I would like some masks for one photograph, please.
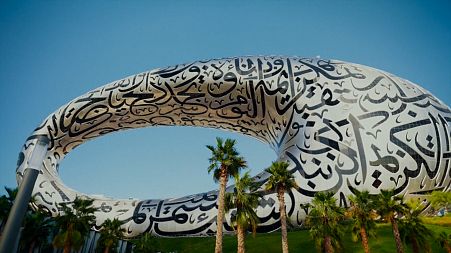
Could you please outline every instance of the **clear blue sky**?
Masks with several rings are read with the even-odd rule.
[[[451,106],[451,34],[451,1],[204,1],[19,1],[1,0],[0,5],[0,186],[15,186],[15,171],[17,156],[26,138],[46,116],[77,96],[114,80],[154,68],[203,59],[247,55],[276,55],[330,58],[363,64],[387,71],[421,85],[447,104]],[[157,127],[115,133],[84,144],[69,154],[60,166],[61,176],[68,186],[86,193],[97,193],[115,197],[155,198],[187,195],[218,188],[207,171],[209,152],[204,145],[214,144],[216,135],[237,139],[239,151],[246,157],[254,175],[276,159],[274,152],[264,144],[244,136],[206,129],[171,127]]]

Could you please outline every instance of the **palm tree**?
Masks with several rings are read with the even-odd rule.
[[[342,247],[342,225],[338,223],[344,218],[344,210],[337,205],[333,192],[317,192],[314,197],[311,203],[303,206],[311,208],[306,220],[307,223],[310,227],[310,232],[316,243],[318,249],[323,249],[327,253],[333,253],[335,249],[340,250]]]
[[[441,232],[437,238],[440,245],[443,248],[448,252],[446,253],[451,253],[451,234],[447,234],[446,232]]]
[[[32,253],[35,247],[39,247],[47,243],[50,235],[53,230],[54,226],[53,220],[40,210],[35,212],[28,212],[25,217],[23,229],[21,234],[20,243],[23,246],[28,248],[28,252]]]
[[[148,233],[146,233],[136,238],[131,240],[131,241],[133,245],[133,252],[136,253],[150,253],[159,252],[158,247],[159,249],[159,243],[156,239],[155,237]]]
[[[225,192],[228,178],[235,174],[239,173],[240,169],[246,167],[246,162],[243,157],[240,157],[234,146],[236,142],[235,140],[228,139],[224,142],[220,137],[216,138],[217,143],[216,148],[207,144],[207,148],[213,153],[209,159],[210,164],[208,170],[209,173],[213,171],[213,179],[220,184],[219,189],[217,207],[218,205],[217,226],[215,249],[215,253],[222,253],[223,226],[224,212],[224,204]]]
[[[100,231],[100,237],[97,243],[97,248],[100,252],[109,253],[112,248],[113,250],[117,247],[118,240],[119,240],[123,238],[123,234],[125,231],[125,229],[120,227],[125,223],[115,218],[114,220],[109,219],[105,220]]]
[[[288,253],[287,225],[287,217],[286,212],[284,195],[286,191],[290,191],[292,187],[293,188],[297,188],[299,187],[296,183],[292,174],[287,169],[289,165],[287,162],[281,161],[273,162],[271,166],[264,171],[268,172],[271,175],[266,183],[265,188],[268,191],[276,191],[279,203],[280,220],[281,224],[282,244],[282,249],[283,253]]]
[[[62,215],[55,217],[55,221],[59,229],[59,233],[55,237],[53,241],[54,247],[64,249],[63,253],[69,253],[72,249],[79,250],[83,245],[85,237],[95,223],[95,217],[93,214],[97,209],[92,206],[94,200],[76,197],[72,203],[65,203],[61,204],[61,211]],[[70,204],[73,207],[69,207]]]
[[[370,195],[368,191],[361,191],[355,190],[354,195],[349,197],[350,203],[350,207],[347,212],[349,216],[353,217],[353,225],[352,230],[354,235],[356,239],[360,239],[362,243],[365,253],[370,253],[369,245],[368,240],[369,235],[374,236],[375,234],[375,229],[376,225],[374,219],[376,218],[376,214],[374,210],[375,206],[374,195]]]
[[[0,233],[6,223],[8,216],[13,204],[18,191],[18,188],[12,188],[4,187],[8,195],[4,195],[0,196]]]
[[[398,218],[406,212],[407,208],[406,204],[403,201],[403,197],[399,196],[395,196],[394,191],[392,190],[381,190],[380,194],[377,195],[377,211],[381,217],[387,220],[391,223],[394,236],[396,244],[397,253],[404,253],[401,237],[399,232],[398,223]]]
[[[234,176],[235,180],[235,189],[233,193],[226,193],[225,198],[225,211],[227,212],[232,209],[236,208],[236,212],[231,219],[233,228],[236,227],[237,237],[238,253],[245,253],[245,235],[246,231],[250,226],[255,236],[256,229],[259,222],[259,219],[254,209],[258,206],[259,195],[256,191],[258,187],[252,178],[250,177],[248,171],[241,178],[238,173]]]
[[[29,208],[24,217],[20,241],[20,248],[27,247],[29,252],[33,252],[35,247],[39,247],[47,243],[49,234],[52,232],[54,225],[51,218],[41,211],[34,211]],[[13,205],[18,192],[18,188],[11,188],[5,187],[7,194],[0,196],[0,234],[3,227],[6,223],[9,213]],[[33,197],[29,202],[34,202]]]
[[[412,247],[412,251],[415,253],[419,253],[421,248],[427,252],[431,252],[431,248],[428,241],[433,238],[433,232],[426,227],[420,217],[423,208],[422,204],[418,201],[412,201],[408,204],[411,209],[406,212],[404,217],[400,220],[399,225],[400,233],[403,239],[407,243],[411,243]]]

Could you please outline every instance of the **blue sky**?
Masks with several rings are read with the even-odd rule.
[[[451,19],[448,14],[451,9],[451,1],[216,1],[17,1],[1,0],[0,5],[0,141],[0,186],[15,186],[15,169],[18,153],[26,138],[46,116],[74,98],[109,82],[150,69],[203,59],[248,55],[278,55],[328,58],[363,64],[387,71],[421,85],[447,104],[451,106]],[[157,198],[182,196],[218,188],[207,171],[209,152],[204,145],[214,144],[216,136],[237,139],[239,152],[247,158],[253,175],[269,165],[277,157],[267,145],[245,136],[209,129],[170,127],[156,127],[120,132],[90,141],[71,152],[61,164],[61,176],[67,185],[82,192],[118,197]]]

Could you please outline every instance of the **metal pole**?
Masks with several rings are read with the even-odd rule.
[[[3,233],[0,243],[0,253],[12,253],[17,251],[16,241],[19,234],[20,228],[30,200],[32,191],[47,151],[49,140],[46,136],[38,136],[34,150],[32,152],[31,157],[28,161],[28,166],[25,170],[22,182],[19,187],[18,192],[13,205],[10,211]]]
[[[14,246],[14,252],[18,252],[20,242],[20,238],[21,238],[24,227],[21,226],[19,230],[19,232],[16,239]]]

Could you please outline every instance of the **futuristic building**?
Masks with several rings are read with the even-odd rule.
[[[46,135],[51,141],[42,173],[38,177],[33,194],[38,206],[56,215],[59,203],[72,201],[76,196],[85,195],[65,186],[58,175],[58,164],[73,148],[89,140],[114,131],[160,125],[197,126],[223,129],[251,136],[269,144],[280,160],[286,160],[301,189],[287,193],[287,212],[292,224],[301,224],[307,212],[299,204],[308,202],[318,191],[333,191],[342,206],[348,205],[347,197],[355,189],[366,189],[375,194],[382,189],[395,189],[396,193],[422,199],[432,190],[449,191],[451,181],[450,108],[422,88],[406,80],[382,71],[356,64],[332,60],[273,57],[241,57],[200,61],[141,73],[106,85],[74,99],[48,116],[26,141],[19,158],[17,177],[20,182],[37,136]],[[99,210],[96,214],[98,226],[107,218],[117,218],[124,221],[128,237],[147,232],[162,236],[185,235],[207,235],[216,231],[216,209],[217,191],[212,191],[173,199],[124,200],[93,197]],[[267,193],[261,200],[257,212],[261,220],[258,232],[273,231],[279,227],[278,201],[275,193]],[[254,178],[263,185],[268,176],[263,171]],[[229,213],[224,225],[227,232],[231,230]]]

